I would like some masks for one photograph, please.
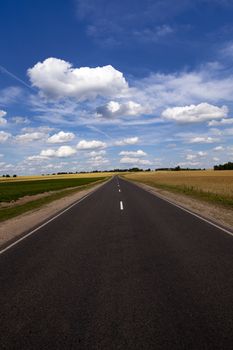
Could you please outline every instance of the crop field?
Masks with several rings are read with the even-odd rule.
[[[71,179],[90,178],[99,178],[112,176],[114,174],[111,172],[106,172],[102,173],[101,172],[97,173],[92,173],[74,174],[70,174],[50,175],[40,175],[26,176],[8,177],[4,177],[0,176],[0,183],[3,182],[9,182],[28,181],[45,180],[64,179]]]
[[[66,196],[71,195],[81,190],[90,188],[93,185],[104,181],[109,177],[102,173],[102,176],[89,176],[89,174],[84,174],[87,176],[71,176],[59,177],[51,176],[46,178],[42,177],[24,177],[10,178],[11,181],[0,181],[0,222],[7,220],[24,213],[32,210],[39,209],[40,207],[62,198]],[[37,195],[34,198],[33,195]]]
[[[29,196],[51,191],[56,191],[68,188],[86,185],[105,178],[101,177],[92,177],[88,178],[81,177],[77,178],[60,178],[37,180],[33,180],[5,182],[0,182],[0,202],[7,202],[14,201],[25,196]]]
[[[135,173],[124,175],[128,179],[144,183],[148,185],[162,189],[194,196],[199,198],[205,200],[233,207],[233,170],[225,171],[219,171],[208,170],[204,171],[176,171],[178,172],[171,171],[145,172]]]

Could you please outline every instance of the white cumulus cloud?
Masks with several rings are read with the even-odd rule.
[[[120,95],[124,90],[128,88],[128,85],[122,73],[110,65],[92,68],[88,67],[73,68],[72,64],[61,59],[50,57],[42,62],[38,62],[34,67],[28,69],[28,74],[31,81],[32,85],[40,89],[41,92],[46,96],[50,98],[59,98],[72,97],[81,100],[91,99],[100,96],[113,96]]]
[[[5,118],[3,117],[8,113],[4,112],[6,111],[0,110],[0,125],[5,125],[7,122]]]
[[[52,157],[56,155],[56,150],[52,149],[45,149],[47,150],[43,150],[40,152],[40,156],[43,157]]]
[[[149,113],[149,109],[145,107],[144,107],[140,104],[133,101],[129,101],[124,103],[120,103],[115,101],[111,101],[106,104],[102,106],[97,107],[96,111],[98,116],[105,118],[114,118],[126,116],[138,116],[144,113]]]
[[[186,157],[187,160],[192,160],[196,159],[197,156],[193,154],[190,154],[186,155]]]
[[[59,157],[68,157],[75,154],[76,152],[77,151],[73,148],[69,146],[61,146],[61,148],[60,146],[56,152],[56,156]]]
[[[200,157],[205,157],[207,154],[208,153],[203,151],[199,151],[195,154],[187,154],[186,156],[186,160],[191,161],[192,161]]]
[[[60,157],[58,158],[68,157],[73,155],[77,152],[76,151],[73,147],[67,146],[60,146],[57,150],[53,149],[50,149],[42,150],[40,154],[41,157]]]
[[[223,151],[225,148],[222,146],[217,146],[212,150],[217,151]]]
[[[136,166],[139,165],[151,165],[151,162],[148,160],[138,158],[134,157],[124,157],[120,159],[120,163],[123,164],[129,164],[133,165],[132,164]]]
[[[77,149],[80,150],[89,150],[102,149],[107,147],[106,143],[98,140],[90,140],[92,141],[81,140],[77,145]]]
[[[88,163],[93,167],[98,167],[105,164],[109,163],[109,160],[104,157],[100,155],[92,157],[86,162]]]
[[[162,117],[168,120],[171,120],[180,123],[195,123],[204,122],[210,120],[223,118],[227,116],[228,112],[228,108],[225,106],[219,107],[205,103],[200,103],[202,104],[179,107],[167,108],[166,110],[162,112]]]
[[[233,118],[223,118],[225,119],[217,120],[211,120],[209,123],[208,121],[208,126],[220,126],[229,125],[233,124]]]
[[[208,152],[201,151],[197,152],[198,156],[203,157],[204,157],[208,154],[206,153]]]
[[[46,134],[42,132],[30,132],[32,133],[27,133],[19,135],[18,135],[15,137],[16,141],[24,143],[35,141],[41,140],[45,138],[46,136]]]
[[[130,138],[126,138],[122,140],[117,141],[116,140],[115,145],[118,146],[133,145],[138,143],[139,142],[139,138],[137,137],[132,137]]]
[[[38,162],[42,161],[47,160],[48,157],[46,156],[38,155],[34,155],[32,156],[28,156],[27,159],[29,161],[33,161]]]
[[[97,151],[91,151],[89,154],[91,157],[102,156],[106,154],[106,151],[104,150],[101,150]]]
[[[189,143],[201,143],[205,144],[204,143],[208,144],[209,143],[213,143],[218,141],[218,139],[208,136],[198,136],[196,137],[191,137],[188,142]]]
[[[74,139],[75,137],[75,135],[71,132],[65,132],[61,131],[49,137],[47,141],[49,143],[61,143],[68,142]]]
[[[121,151],[119,154],[119,155],[124,156],[139,157],[143,157],[147,155],[147,153],[142,150],[139,150],[135,151]]]
[[[11,136],[11,134],[3,131],[0,131],[0,143],[2,143],[8,140]]]

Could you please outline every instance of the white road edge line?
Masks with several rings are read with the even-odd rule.
[[[123,203],[124,202],[120,201],[120,210],[121,210],[125,209],[123,207]]]
[[[233,236],[233,234],[232,232],[227,230],[220,226],[212,222],[207,219],[206,219],[195,213],[179,205],[174,203],[171,201],[160,196],[157,196],[161,199],[177,207],[190,214],[202,220],[202,221],[206,222],[215,227],[230,235],[231,236]]]
[[[57,218],[62,215],[73,207],[78,204],[97,191],[100,187],[99,187],[93,191],[90,193],[89,193],[74,203],[59,213],[54,216],[50,219],[33,230],[28,233],[11,244],[9,245],[5,248],[1,250],[0,251],[0,255],[4,253],[22,241],[36,232],[48,224],[53,221]],[[104,185],[110,181],[109,179],[108,181],[103,184]]]
[[[217,228],[231,236],[233,236],[233,232],[230,231],[220,226],[219,225],[212,222],[207,219],[206,219],[199,215],[173,202],[149,190],[145,189],[139,185],[136,185],[135,183],[135,185],[149,193],[156,197],[157,197],[167,202],[176,207],[177,207],[182,210],[198,218],[203,221],[208,223],[213,226]]]

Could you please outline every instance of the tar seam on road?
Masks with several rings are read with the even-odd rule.
[[[78,204],[84,200],[88,197],[95,193],[100,187],[98,187],[98,188],[83,197],[65,209],[59,213],[54,216],[50,219],[36,228],[25,235],[8,246],[0,251],[0,255],[4,253],[22,241],[36,232],[45,226],[49,223],[53,221],[60,216],[69,210],[73,207]],[[110,180],[102,184],[104,185],[110,181]]]
[[[121,210],[125,209],[123,207],[123,203],[124,202],[120,201],[120,210]]]
[[[230,231],[218,225],[191,211],[167,199],[159,195],[154,193],[149,190],[143,188],[139,185],[133,184],[139,187],[152,195],[159,198],[184,211],[194,216],[211,225],[217,228],[231,236],[233,236],[233,232]]]

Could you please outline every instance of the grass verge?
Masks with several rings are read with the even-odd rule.
[[[86,185],[79,186],[76,188],[62,190],[59,192],[53,193],[49,195],[39,199],[31,201],[21,205],[16,205],[11,207],[5,208],[1,208],[0,211],[0,222],[10,219],[19,215],[35,209],[37,209],[41,207],[46,204],[48,204],[54,201],[75,193],[85,189],[88,189],[95,185],[103,182],[107,180],[107,178],[103,178],[90,183]]]

